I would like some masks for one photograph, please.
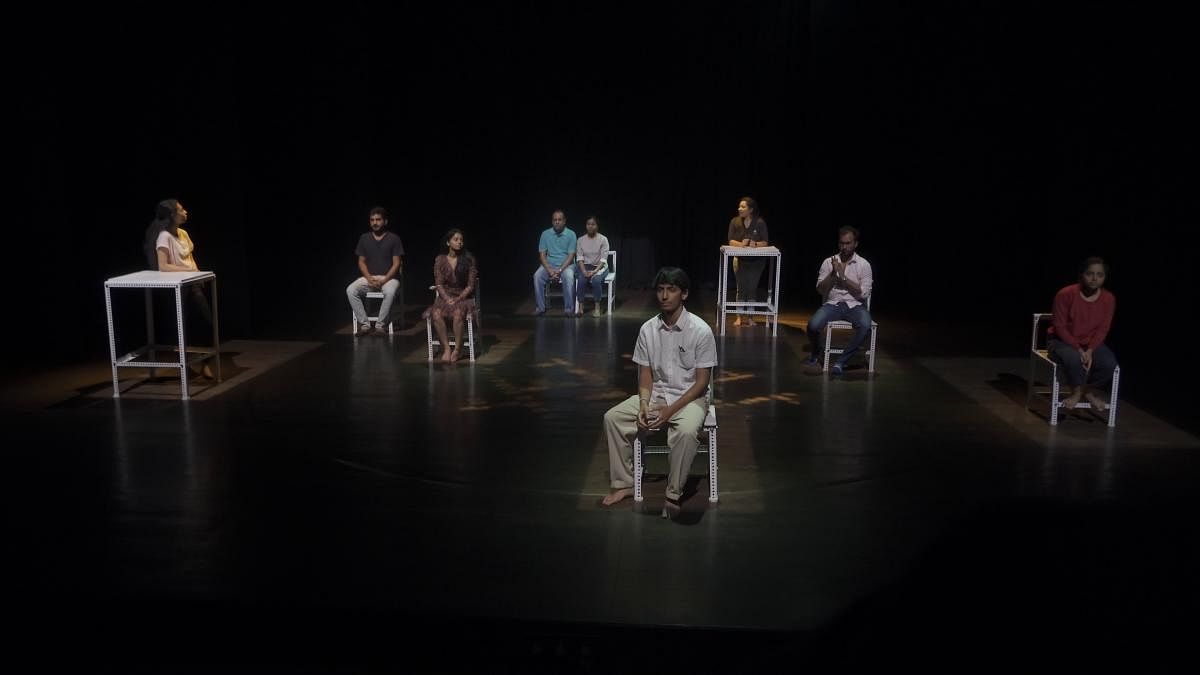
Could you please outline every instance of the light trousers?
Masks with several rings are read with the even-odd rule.
[[[669,471],[666,490],[666,498],[678,500],[698,447],[698,436],[707,413],[707,408],[703,398],[688,403],[670,419],[667,429],[669,452]],[[637,420],[639,409],[639,396],[635,395],[609,409],[604,416],[604,428],[609,451],[611,488],[631,488],[634,482],[632,444],[639,431]]]

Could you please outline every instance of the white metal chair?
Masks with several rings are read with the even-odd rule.
[[[393,317],[399,310],[400,318],[400,326],[403,330],[404,296],[404,290],[403,275],[398,276],[399,286],[393,303],[393,307],[390,313]],[[368,291],[365,295],[364,305],[368,305],[371,300],[379,300],[382,304],[382,301],[385,296],[381,291]],[[352,314],[352,334],[358,335],[358,323],[356,317]],[[393,335],[393,321],[388,316],[387,326],[389,335]],[[371,316],[369,314],[366,321],[378,323],[380,319],[379,315]]]
[[[607,263],[605,279],[604,278],[605,293],[607,297],[607,313],[611,316],[615,295],[615,287],[617,256],[616,250],[609,250],[607,254]],[[581,313],[582,303],[582,298],[579,293],[576,293],[575,304],[575,310],[576,314]],[[599,298],[595,298],[596,302],[599,303]]]
[[[707,412],[700,433],[701,443],[698,447],[697,454],[707,454],[709,469],[709,502],[716,503],[719,497],[718,482],[718,453],[717,432],[718,428],[711,376],[706,398]],[[665,429],[652,429],[648,432],[639,431],[633,442],[634,478],[634,500],[639,503],[644,501],[643,488],[643,479],[645,468],[645,455],[668,455],[670,451],[669,445],[650,445],[646,442],[651,434],[665,433]]]
[[[480,295],[480,283],[477,275],[473,293],[474,307],[473,312],[465,317],[467,331],[465,343],[468,348],[469,360],[474,363],[476,356],[476,347],[475,328],[480,325],[481,312]],[[429,361],[434,361],[434,346],[442,346],[432,326],[432,318],[427,315],[426,320],[427,348],[427,356]],[[448,330],[447,339],[450,347],[455,348],[459,346],[454,342],[453,332]],[[436,286],[430,286],[429,289],[434,292],[436,297]]]
[[[845,349],[831,347],[832,330],[853,330],[853,326],[849,321],[834,320],[827,323],[825,333],[824,357],[822,371],[827,372],[830,367],[830,354],[841,355]],[[872,319],[869,346],[865,353],[868,358],[868,373],[875,373],[875,362],[878,324]],[[871,296],[868,296],[866,303],[869,312],[871,304]]]
[[[1045,333],[1040,330],[1042,322],[1052,319],[1052,313],[1034,313],[1032,323],[1029,375],[1027,382],[1027,391],[1026,408],[1032,411],[1034,395],[1049,395],[1049,425],[1056,426],[1059,420],[1059,411],[1062,406],[1061,395],[1061,385],[1059,380],[1058,363],[1052,359],[1045,347],[1039,347],[1039,336]],[[1109,402],[1107,426],[1114,427],[1117,415],[1120,368],[1118,365],[1113,372]],[[1049,389],[1037,390],[1035,382],[1039,368],[1048,373]],[[1078,409],[1091,409],[1092,405],[1085,400],[1081,400],[1073,408]]]

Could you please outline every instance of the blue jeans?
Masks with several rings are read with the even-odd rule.
[[[1051,338],[1048,343],[1047,351],[1051,358],[1062,366],[1062,371],[1068,384],[1072,387],[1077,387],[1084,384],[1086,375],[1087,384],[1093,386],[1100,386],[1108,384],[1111,380],[1117,364],[1114,353],[1104,344],[1093,350],[1091,370],[1085,373],[1079,351],[1063,341]]]
[[[564,311],[574,314],[575,290],[575,266],[570,266],[561,273],[562,289],[564,304]],[[539,266],[533,275],[533,281],[536,309],[538,313],[546,312],[545,293],[546,285],[550,278],[549,274],[543,266]]]
[[[607,274],[607,268],[603,271],[592,276],[590,280],[577,272],[577,286],[576,293],[580,300],[586,297],[589,286],[598,307],[603,294],[604,279]],[[589,272],[593,268],[589,265]]]
[[[807,332],[812,358],[818,358],[823,351],[823,347],[817,347],[822,341],[822,333],[829,322],[834,320],[847,321],[853,325],[855,333],[838,360],[838,363],[845,364],[870,334],[872,319],[865,305],[861,304],[853,308],[849,307],[844,301],[835,305],[831,304],[824,304],[817,310],[809,321]]]

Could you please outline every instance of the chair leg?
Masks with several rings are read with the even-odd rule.
[[[433,350],[433,341],[431,321],[430,317],[426,317],[427,348],[427,353],[428,361],[432,362],[434,357]]]
[[[1120,369],[1118,365],[1114,370],[1111,385],[1109,408],[1109,414],[1107,426],[1111,427],[1115,427],[1118,403],[1118,393]]]
[[[1057,375],[1057,363],[1051,368],[1051,401],[1050,422],[1051,426],[1056,426],[1058,422],[1060,402],[1060,387]]]
[[[1027,393],[1025,406],[1027,410],[1032,410],[1032,404],[1034,393],[1034,382],[1036,374],[1036,362],[1037,356],[1031,352],[1028,371],[1027,386]]]
[[[473,318],[469,315],[467,318],[467,334],[469,354],[469,358],[472,363],[475,361],[475,340],[473,328]]]
[[[633,470],[634,480],[634,499],[635,503],[640,503],[644,501],[642,486],[644,468],[643,459],[643,445],[641,435],[638,433],[633,442],[633,456],[634,466]]]
[[[717,453],[718,449],[717,436],[717,430],[715,427],[709,430],[708,434],[709,488],[710,486],[709,503],[717,503],[719,498],[718,479],[718,462]]]
[[[827,325],[825,332],[825,343],[823,364],[822,371],[824,372],[828,372],[830,366],[829,362],[830,356],[831,342],[832,328]]]
[[[871,329],[871,340],[869,356],[869,363],[868,372],[872,374],[875,372],[876,346],[877,342],[877,327],[873,322]]]

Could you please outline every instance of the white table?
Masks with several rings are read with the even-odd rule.
[[[721,251],[718,295],[719,333],[725,336],[726,314],[734,313],[768,317],[768,322],[772,324],[772,336],[777,337],[780,287],[781,253],[778,248],[773,246],[761,247],[737,247],[726,245],[720,247]],[[766,302],[748,300],[744,301],[729,300],[727,296],[729,289],[728,279],[731,257],[745,258],[756,257],[766,257],[773,260],[773,276],[768,269],[768,290]]]
[[[207,271],[183,272],[142,271],[108,279],[104,283],[113,384],[113,397],[119,398],[118,369],[122,367],[148,368],[153,378],[155,368],[179,368],[182,400],[189,399],[189,392],[187,378],[189,365],[199,364],[211,359],[215,361],[217,382],[221,382],[218,321],[218,302],[216,275]],[[114,326],[111,293],[113,289],[144,289],[147,344],[118,358]],[[187,347],[184,326],[183,291],[185,287],[205,283],[212,283],[213,348]],[[154,320],[152,296],[153,289],[170,289],[174,291],[177,345],[157,344],[154,333]],[[170,361],[158,360],[158,351],[177,351],[178,359]]]

